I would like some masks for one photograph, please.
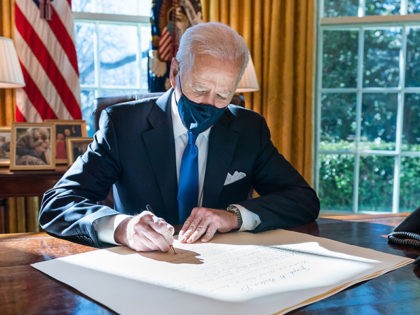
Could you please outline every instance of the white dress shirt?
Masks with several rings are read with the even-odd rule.
[[[175,99],[175,94],[173,92],[171,102],[171,114],[173,125],[173,130],[175,146],[177,177],[179,181],[179,171],[183,152],[188,142],[188,137],[187,130],[183,124],[179,114],[177,105]],[[104,217],[93,222],[94,227],[97,232],[100,241],[113,244],[117,244],[114,239],[114,232],[116,228],[123,220],[130,216],[123,214]],[[211,129],[211,127],[198,135],[196,142],[198,149],[199,190],[198,206],[202,206],[203,196],[203,187],[207,162],[209,134]],[[260,219],[258,215],[239,205],[235,204],[236,207],[240,210],[242,218],[242,226],[240,227],[240,231],[252,230],[260,224]]]

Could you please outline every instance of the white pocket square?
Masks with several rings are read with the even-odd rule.
[[[224,184],[225,186],[233,183],[246,177],[246,174],[242,172],[235,171],[233,174],[228,173],[225,180]]]

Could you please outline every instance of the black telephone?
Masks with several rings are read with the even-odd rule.
[[[412,247],[420,248],[420,206],[406,218],[396,227],[394,229],[388,236],[388,242],[401,245],[413,246]]]

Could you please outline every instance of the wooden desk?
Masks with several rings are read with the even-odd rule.
[[[31,267],[32,263],[92,250],[92,248],[72,243],[49,236],[44,233],[26,234],[0,235],[0,302],[2,314],[113,314],[113,312],[71,288],[45,275]],[[291,314],[402,314],[416,314],[420,308],[420,267],[412,264],[365,282],[354,286],[326,299],[292,312]],[[392,225],[399,223],[404,217],[400,215],[378,216],[346,216],[346,221],[339,220],[343,217],[325,218],[319,219],[317,223],[312,223],[293,230],[390,253],[415,258],[420,254],[420,250],[397,246],[392,246],[387,243],[386,236],[392,229]]]
[[[60,165],[54,170],[20,171],[11,171],[7,168],[0,168],[0,198],[17,197],[42,196],[45,191],[54,186],[54,185],[62,176],[67,169],[67,165]]]
[[[56,182],[60,179],[67,169],[67,165],[58,165],[56,170],[10,171],[8,168],[0,167],[0,233],[9,232],[34,232],[39,231],[39,229],[36,217],[37,217],[42,195],[49,189],[54,186]],[[40,197],[38,198],[21,198],[19,197]],[[11,200],[7,199],[10,197],[18,197]]]

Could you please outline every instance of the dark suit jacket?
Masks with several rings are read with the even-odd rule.
[[[156,215],[163,218],[173,225],[178,223],[176,163],[170,104],[172,90],[158,98],[149,99],[110,106],[101,113],[100,127],[86,153],[75,162],[56,185],[44,194],[39,217],[40,226],[53,235],[96,246],[101,246],[92,224],[96,219],[120,213],[137,214],[143,210],[147,204],[152,205]],[[237,203],[258,214],[262,223],[256,228],[255,232],[277,228],[287,228],[312,221],[317,218],[319,211],[319,201],[315,193],[296,170],[280,155],[270,140],[270,133],[263,117],[250,110],[230,104],[221,119],[213,126],[209,136],[208,158],[203,190],[203,206],[211,208],[225,209],[229,204]],[[113,184],[115,208],[97,204],[98,200],[104,200]],[[227,174],[236,171],[245,173],[246,177],[228,185],[224,185]],[[252,188],[261,196],[250,200],[249,196]]]

